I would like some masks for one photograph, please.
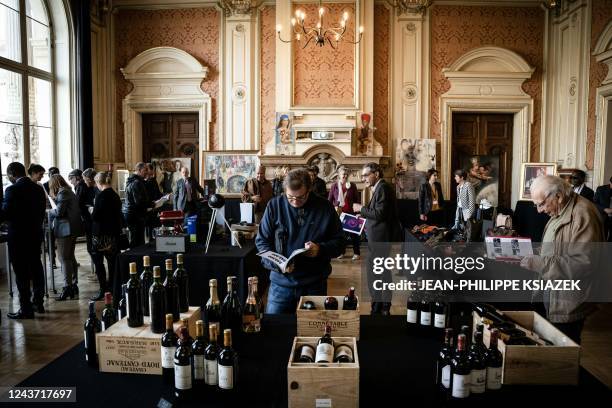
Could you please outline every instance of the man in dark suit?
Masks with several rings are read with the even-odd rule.
[[[581,170],[574,170],[570,178],[573,188],[574,192],[586,198],[590,201],[593,201],[594,195],[594,191],[585,184],[586,177],[586,173]]]
[[[26,176],[26,170],[23,164],[14,161],[7,166],[7,176],[12,184],[6,188],[0,214],[0,222],[9,222],[8,237],[8,243],[9,257],[15,273],[17,286],[19,293],[20,311],[13,313],[8,313],[7,316],[12,319],[29,319],[34,317],[34,310],[40,313],[44,313],[43,299],[44,293],[44,274],[41,259],[41,245],[43,238],[43,232],[42,228],[46,207],[46,197],[43,189]],[[30,280],[33,284],[33,297],[34,309],[30,297]]]
[[[597,187],[596,191],[594,195],[594,202],[602,214],[604,221],[605,231],[608,242],[612,242],[612,177],[610,177],[609,184]]]
[[[325,181],[318,176],[319,172],[319,168],[314,165],[307,168],[310,175],[312,182],[312,189],[311,191],[320,196],[327,199],[328,194],[327,193],[326,185]]]
[[[174,195],[174,209],[183,211],[186,217],[193,214],[197,208],[196,203],[199,198],[198,193],[204,195],[204,190],[195,179],[189,175],[190,173],[188,167],[181,167],[181,173],[182,177],[177,181],[176,191]]]
[[[388,257],[391,248],[390,243],[400,241],[401,231],[397,211],[395,195],[392,187],[382,179],[383,173],[381,167],[376,163],[367,163],[363,168],[361,176],[366,186],[372,189],[372,197],[367,205],[353,204],[353,210],[362,217],[366,219],[365,227],[368,241],[369,255],[368,263],[369,267],[368,286],[372,299],[372,314],[380,313],[384,315],[390,315],[391,297],[392,293],[388,291],[378,291],[373,288],[374,280],[381,280],[386,283],[392,281],[390,270],[386,269],[380,275],[376,275],[372,272],[373,258]]]

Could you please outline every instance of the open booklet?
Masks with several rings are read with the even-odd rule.
[[[295,257],[307,251],[307,248],[301,248],[293,251],[288,258],[282,255],[272,251],[263,251],[258,253],[257,255],[263,258],[268,260],[274,264],[279,268],[282,273],[286,273],[288,267]]]
[[[520,261],[524,256],[533,255],[533,248],[531,239],[519,237],[497,236],[485,237],[485,241],[487,252],[487,257],[498,260],[515,261]]]
[[[165,203],[171,199],[172,193],[170,193],[163,196],[154,203],[154,208],[158,208],[165,204]]]
[[[343,212],[340,216],[341,223],[344,231],[357,235],[361,235],[366,223],[366,219],[349,214]]]

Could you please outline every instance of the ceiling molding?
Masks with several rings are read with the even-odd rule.
[[[142,9],[146,10],[165,9],[198,8],[205,7],[215,7],[217,4],[217,0],[115,0],[113,3],[113,11],[124,9]]]

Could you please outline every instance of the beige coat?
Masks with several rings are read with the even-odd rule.
[[[543,243],[542,253],[547,255],[535,257],[533,261],[534,270],[541,272],[541,278],[546,280],[567,279],[580,279],[581,292],[551,291],[548,312],[548,319],[554,323],[568,323],[583,319],[596,308],[594,304],[586,302],[595,277],[592,271],[597,269],[599,265],[593,265],[596,250],[591,243],[604,241],[603,226],[596,207],[588,200],[576,194],[572,193],[569,204],[570,208],[562,216],[556,229],[552,243]],[[551,224],[550,220],[545,228],[544,235]]]

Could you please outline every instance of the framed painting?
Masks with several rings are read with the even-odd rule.
[[[402,139],[396,141],[396,166],[395,173],[396,195],[398,199],[417,199],[420,185],[426,182],[426,176],[428,169],[435,168],[436,162],[436,143],[435,139]]]
[[[520,200],[532,200],[531,195],[530,188],[534,180],[538,177],[544,175],[556,175],[557,165],[556,163],[522,163],[521,168],[520,191]]]
[[[154,169],[156,180],[163,194],[175,192],[177,182],[182,176],[180,171],[182,167],[187,167],[192,174],[192,167],[191,158],[185,157],[178,157],[176,158],[152,158],[151,163]]]
[[[276,155],[296,155],[296,141],[295,130],[293,126],[294,117],[292,112],[276,112],[275,139],[275,151]]]
[[[467,179],[474,187],[476,198],[475,196],[476,205],[484,204],[485,209],[490,206],[497,207],[499,202],[499,156],[495,155],[467,155],[460,157],[460,166],[468,172]]]
[[[256,169],[259,164],[259,160],[255,152],[235,151],[217,151],[213,152],[203,152],[202,156],[204,172],[204,179],[209,180],[214,180],[216,189],[216,193],[221,194],[226,197],[240,197],[243,188],[247,180],[256,176]]]

